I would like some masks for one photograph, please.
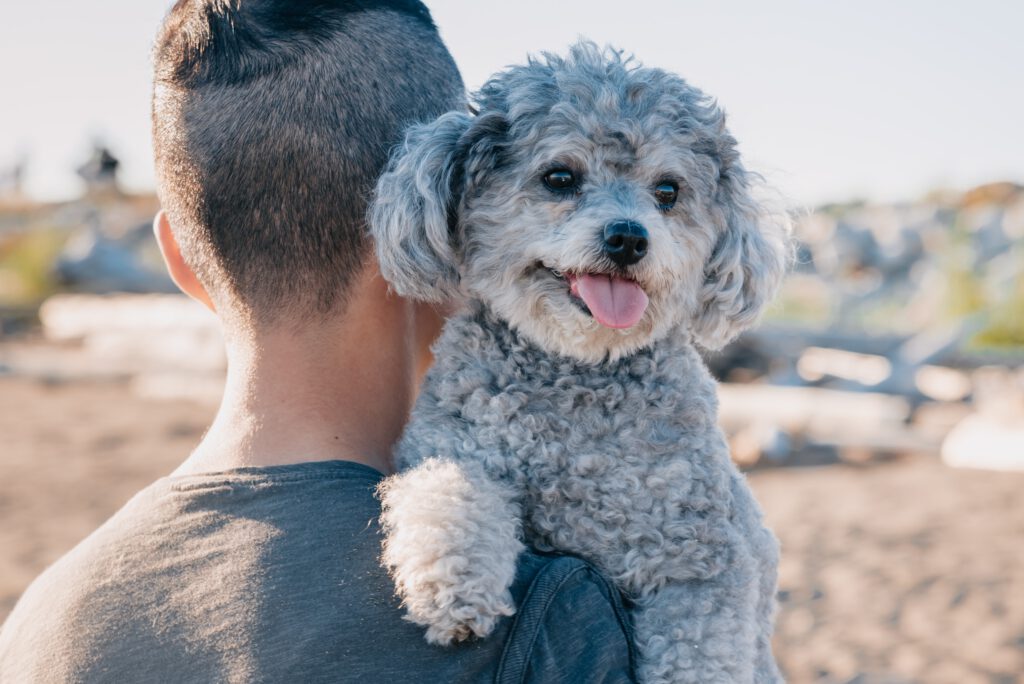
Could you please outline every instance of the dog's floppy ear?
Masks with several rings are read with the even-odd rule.
[[[751,179],[736,157],[734,150],[727,150],[724,158],[712,212],[719,229],[719,239],[705,268],[705,280],[701,289],[697,314],[693,329],[697,342],[709,349],[719,349],[754,323],[767,303],[773,298],[786,268],[789,250],[789,218],[784,212],[774,211],[751,196]]]
[[[457,296],[459,285],[459,210],[462,198],[468,187],[477,183],[496,162],[496,134],[505,130],[504,118],[493,114],[474,116],[460,112],[449,112],[431,123],[413,126],[407,133],[405,141],[378,182],[369,212],[369,222],[382,274],[398,294],[423,301],[444,302]]]
[[[439,302],[449,299],[456,293],[459,279],[449,217],[457,203],[452,182],[458,154],[458,142],[471,125],[471,115],[451,111],[431,123],[413,126],[407,133],[404,143],[394,155],[386,171],[378,180],[369,213],[369,224],[382,274],[398,294],[420,300]]]

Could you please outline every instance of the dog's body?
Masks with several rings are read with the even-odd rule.
[[[508,560],[510,549],[519,549],[512,515],[519,511],[526,540],[538,549],[570,552],[591,560],[636,602],[635,626],[646,664],[646,681],[742,682],[775,680],[769,640],[775,585],[776,546],[741,475],[734,468],[715,418],[715,385],[694,349],[680,335],[614,363],[590,364],[548,354],[481,310],[451,320],[436,348],[438,362],[429,373],[412,420],[397,452],[400,468],[416,475],[416,487],[444,500],[444,524],[471,565],[452,588],[453,596],[473,596],[472,582]],[[412,495],[397,479],[388,492],[390,523],[413,529],[442,522],[436,516],[420,519],[423,494]],[[429,604],[417,609],[430,626],[457,633],[462,621],[451,618],[472,603]],[[502,484],[501,498],[482,506],[480,478]],[[435,558],[441,548],[435,539],[425,550]],[[444,460],[465,466],[459,469],[437,468]],[[489,617],[504,613],[491,607]],[[391,547],[394,556],[407,551]]]
[[[742,477],[735,469],[716,421],[714,384],[692,345],[721,342],[752,321],[776,285],[784,263],[784,225],[767,223],[752,200],[719,111],[680,79],[656,70],[639,69],[584,43],[569,58],[514,69],[484,87],[478,119],[452,114],[414,132],[379,186],[371,220],[383,273],[402,294],[438,299],[458,288],[474,302],[448,323],[396,457],[402,472],[383,486],[385,557],[412,620],[427,627],[429,639],[440,643],[488,633],[500,617],[514,612],[507,590],[524,541],[540,549],[575,553],[593,562],[631,598],[644,682],[774,682],[780,679],[769,648],[778,550]],[[573,194],[559,194],[568,178],[575,179]]]

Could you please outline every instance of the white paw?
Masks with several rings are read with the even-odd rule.
[[[482,468],[475,464],[460,464],[440,459],[430,459],[385,481],[378,490],[384,507],[381,520],[385,536],[382,561],[390,572],[407,612],[406,619],[427,628],[426,638],[430,643],[447,644],[474,636],[484,637],[493,630],[500,618],[514,614],[515,608],[508,590],[515,575],[516,559],[524,547],[518,537],[520,523],[518,511],[506,487],[487,478]]]
[[[507,589],[491,594],[477,592],[464,595],[466,587],[453,586],[442,589],[437,586],[438,591],[428,596],[414,597],[407,594],[405,601],[408,611],[406,618],[416,624],[427,627],[426,638],[428,642],[443,645],[467,639],[472,636],[485,637],[493,631],[500,618],[513,615],[516,611],[511,596]]]

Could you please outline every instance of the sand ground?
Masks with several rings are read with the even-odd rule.
[[[776,652],[790,682],[843,682],[864,684],[1024,682],[1024,481],[1024,476],[949,469],[932,458],[918,458],[861,466],[839,465],[754,471],[749,477],[783,546]],[[0,379],[0,620],[10,611],[19,594],[37,573],[93,530],[140,488],[172,470],[202,435],[213,408],[191,402],[141,400],[123,384],[111,382],[51,384],[17,378]]]

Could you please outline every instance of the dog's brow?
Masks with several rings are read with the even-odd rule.
[[[555,156],[551,157],[549,161],[542,163],[537,169],[537,175],[542,175],[555,169],[564,168],[570,169],[580,175],[587,169],[588,165],[586,161],[574,155],[562,153]]]

